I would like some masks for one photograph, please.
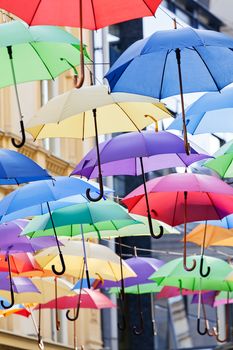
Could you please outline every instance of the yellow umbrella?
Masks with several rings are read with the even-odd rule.
[[[90,86],[72,90],[56,97],[52,99],[37,112],[27,125],[27,131],[32,135],[34,139],[40,139],[54,137],[81,138],[94,137],[96,132],[93,117],[93,109],[96,109],[99,134],[105,134],[117,132],[134,131],[138,131],[144,128],[153,122],[150,118],[145,118],[145,115],[151,115],[157,120],[172,116],[162,103],[153,98],[144,96],[122,93],[116,93],[110,94],[107,87],[103,85],[97,86]]]
[[[95,136],[96,141],[100,189],[100,195],[96,198],[92,198],[88,189],[87,196],[90,201],[99,201],[104,195],[98,139],[98,134],[110,134],[116,132],[137,131],[141,130],[154,121],[156,122],[161,119],[166,118],[171,116],[165,106],[157,100],[150,97],[138,95],[122,93],[118,93],[110,94],[107,87],[103,85],[91,86],[80,89],[75,89],[54,98],[41,108],[33,118],[29,122],[26,129],[35,139],[39,139],[55,137],[79,138],[83,140],[86,138]]]
[[[205,249],[206,248],[210,246],[233,246],[233,229],[229,229],[217,226],[211,225],[207,225],[206,228],[206,234],[205,231],[205,224],[198,224],[187,236],[187,242],[191,242],[201,246],[203,246],[203,242],[204,244]],[[204,237],[204,232],[205,234],[205,240]]]
[[[86,263],[84,260],[83,243],[76,241],[62,242],[66,244],[61,247],[66,266],[66,275],[81,279],[83,273],[84,265],[87,264],[90,277],[93,278],[99,278],[105,280],[120,281],[122,277],[120,258],[112,250],[105,246],[88,242],[85,244],[86,256]],[[51,270],[51,264],[59,264],[59,256],[55,247],[50,247],[35,255],[36,261],[42,266],[44,270]],[[122,264],[123,274],[124,278],[131,277],[136,277],[135,273],[123,260]]]

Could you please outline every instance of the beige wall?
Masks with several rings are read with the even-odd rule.
[[[52,175],[69,175],[74,166],[90,148],[93,144],[93,140],[88,140],[84,142],[74,139],[64,139],[59,142],[59,152],[62,157],[59,158],[43,148],[43,142],[33,142],[28,136],[26,145],[19,151],[35,160],[43,167],[48,169]],[[37,348],[36,341],[31,338],[35,332],[31,318],[27,319],[21,316],[8,316],[10,317],[0,319],[0,350],[5,345],[12,349],[28,349],[32,350]],[[15,97],[15,93],[13,87],[8,87],[0,90],[0,147],[13,149],[11,142],[11,136],[18,133],[19,117]],[[76,325],[78,344],[85,346],[85,349],[98,349],[102,348],[100,318],[100,312],[93,310],[81,310],[79,319]],[[66,345],[73,348],[74,334],[74,327],[73,323],[67,321],[63,311],[62,324],[62,331],[58,332],[52,328],[52,321],[55,325],[55,321],[52,317],[51,311],[43,311],[43,315],[42,334],[45,340],[49,342],[46,346],[46,349],[67,349]],[[23,114],[26,122],[31,117],[40,106],[41,102],[41,82],[33,82],[19,85],[19,93]],[[70,71],[65,73],[56,80],[58,85],[58,92],[61,93],[70,89],[73,87],[73,73]],[[86,31],[84,37],[85,43],[91,48],[91,36],[90,32]],[[0,197],[12,190],[13,186],[5,187],[0,187]],[[65,346],[58,347],[50,341],[59,339],[65,341]],[[77,35],[77,30],[73,32]]]

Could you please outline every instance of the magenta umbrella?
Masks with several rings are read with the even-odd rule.
[[[188,157],[183,147],[183,139],[171,133],[164,131],[157,132],[147,131],[129,133],[117,136],[100,144],[99,146],[102,176],[125,175],[130,175],[134,176],[142,175],[144,191],[146,200],[148,222],[151,234],[155,238],[160,238],[164,234],[160,225],[160,235],[153,234],[153,229],[145,179],[145,173],[161,169],[175,167],[187,167],[194,162],[211,157],[203,153],[199,153],[196,146],[190,149],[190,154]],[[99,175],[99,171],[96,146],[84,157],[71,174],[84,176],[88,178],[97,178]]]
[[[71,296],[65,296],[54,299],[44,304],[40,304],[40,308],[43,309],[61,309],[61,310],[65,309],[76,308],[79,301],[80,305],[79,308],[99,309],[108,308],[112,308],[116,307],[116,305],[112,303],[111,299],[110,299],[99,291],[85,288],[83,288],[81,294],[80,302],[79,299],[79,295]],[[38,306],[37,309],[39,308]]]
[[[210,219],[220,219],[232,213],[233,211],[233,188],[225,183],[221,180],[212,176],[196,174],[182,173],[184,174],[172,174],[156,178],[148,182],[147,181],[148,197],[150,204],[152,217],[158,220],[164,221],[172,226],[174,226],[184,223],[184,257],[183,262],[185,270],[192,271],[196,265],[196,260],[193,260],[193,265],[190,269],[186,263],[186,240],[187,222],[191,222]],[[145,195],[143,186],[139,186],[121,201],[128,207],[130,212],[141,215],[147,216],[147,200]],[[202,277],[207,277],[210,271],[210,266],[205,274],[203,271],[203,257],[204,251],[203,249],[200,267],[200,273]]]
[[[194,291],[182,288],[181,289],[176,287],[170,286],[164,286],[163,288],[156,296],[157,299],[162,299],[166,298],[167,299],[173,297],[183,295],[181,296],[189,295],[193,295],[196,293],[198,293],[198,291]],[[201,291],[201,293],[206,293],[206,291]]]

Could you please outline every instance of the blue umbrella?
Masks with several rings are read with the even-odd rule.
[[[23,212],[25,216],[33,216],[37,211],[37,215],[40,215],[42,210],[50,214],[53,225],[53,229],[58,249],[62,267],[61,271],[56,271],[54,264],[52,267],[53,272],[58,275],[62,275],[65,271],[65,266],[56,231],[51,214],[51,210],[54,209],[54,202],[70,196],[75,196],[77,195],[85,201],[85,195],[87,188],[90,188],[92,194],[98,195],[98,189],[92,181],[92,184],[79,178],[61,177],[55,177],[54,181],[48,180],[34,182],[19,188],[3,198],[0,202],[0,209],[1,223],[6,222],[14,216],[14,218],[20,218]],[[68,201],[64,201],[65,205],[59,202],[60,207],[69,205],[69,198]],[[52,207],[50,206],[50,202],[52,203]]]
[[[233,81],[233,53],[231,49],[233,48],[233,39],[223,34],[217,32],[206,30],[197,30],[190,27],[181,29],[161,31],[156,32],[149,37],[136,42],[127,49],[119,58],[110,69],[106,75],[108,81],[112,92],[125,92],[150,96],[160,99],[179,94],[181,95],[182,120],[186,152],[189,153],[184,106],[183,93],[199,92],[204,91],[219,91],[224,87]]]
[[[24,155],[12,150],[4,149],[0,149],[0,185],[15,185],[23,183],[41,180],[45,180],[51,178],[51,177],[45,169],[43,169],[36,163],[31,159]]]
[[[233,132],[233,88],[226,88],[221,93],[215,92],[206,93],[185,110],[187,131],[191,134],[213,133],[220,132]],[[170,125],[168,129],[182,130],[182,115],[179,115]]]
[[[225,217],[220,220],[208,220],[208,224],[213,226],[217,226],[228,229],[232,229],[233,227],[233,214],[229,215]],[[200,223],[205,224],[205,221],[199,221],[201,222],[197,222]]]

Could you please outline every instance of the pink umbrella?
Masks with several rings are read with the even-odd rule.
[[[199,292],[198,291],[194,291],[185,289],[181,289],[176,287],[169,286],[165,286],[156,296],[157,299],[160,299],[174,297],[182,295],[194,295]],[[206,291],[202,291],[202,293],[206,293]]]
[[[190,269],[186,264],[186,236],[187,222],[211,219],[221,219],[233,212],[233,188],[225,183],[221,180],[212,176],[196,174],[182,173],[184,174],[172,174],[156,178],[147,182],[148,200],[150,204],[151,216],[156,219],[167,223],[174,226],[184,223],[184,268],[188,271],[194,270],[197,261],[193,259],[193,265]],[[130,212],[141,215],[147,216],[147,208],[145,195],[143,186],[140,186],[123,199],[123,203],[127,206]],[[203,259],[204,249],[202,253],[202,258],[200,266],[200,273],[202,277],[207,277],[210,271],[209,266],[206,273],[203,272]]]
[[[78,294],[74,296],[66,296],[55,299],[52,300],[44,304],[41,304],[41,309],[63,309],[76,308],[79,301],[80,304],[80,308],[98,309],[107,308],[112,308],[116,306],[109,298],[97,290],[88,289],[84,288],[85,289],[82,289],[80,301],[79,300],[79,296]]]

